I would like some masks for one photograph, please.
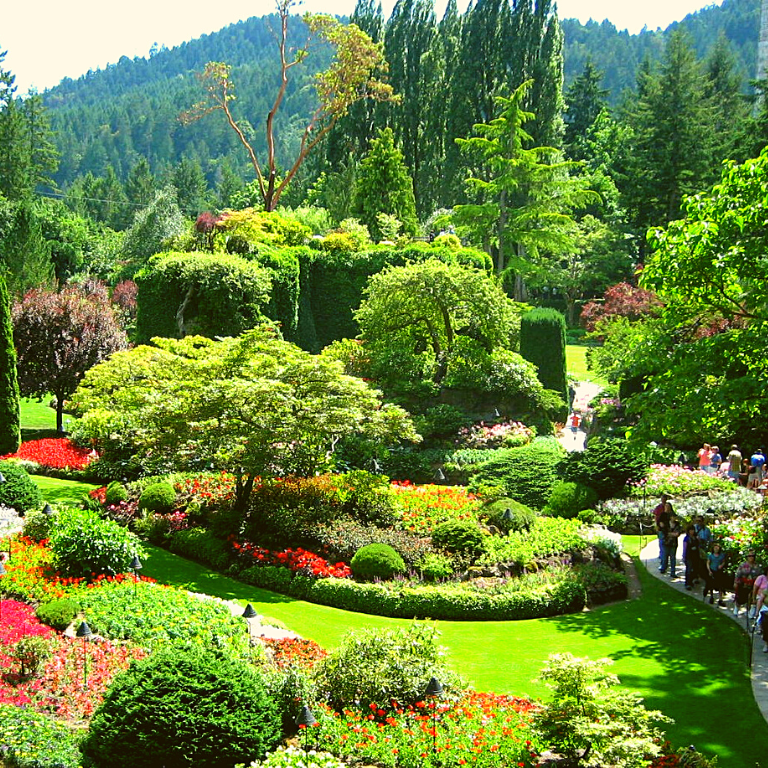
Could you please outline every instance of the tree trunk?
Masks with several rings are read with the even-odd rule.
[[[63,427],[63,413],[64,397],[63,393],[56,393],[56,426],[57,432],[62,433],[64,432]]]

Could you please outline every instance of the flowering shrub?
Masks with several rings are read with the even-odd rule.
[[[40,466],[55,469],[83,470],[95,456],[92,452],[87,449],[77,447],[66,438],[47,438],[23,442],[16,453],[0,456],[0,459],[15,458],[32,462]]]
[[[731,481],[711,475],[700,470],[691,470],[679,465],[652,464],[645,480],[630,486],[630,492],[632,496],[659,496],[664,493],[672,497],[714,491],[726,493],[737,487]]]
[[[471,765],[481,767],[512,766],[526,768],[537,765],[540,746],[530,727],[531,714],[535,707],[529,700],[500,695],[471,692],[454,701],[429,700],[407,706],[391,700],[384,703],[371,703],[368,712],[348,709],[339,714],[321,710],[320,724],[310,737],[310,743],[315,740],[320,747],[351,761],[395,768],[412,768]]]
[[[487,424],[481,422],[468,428],[461,428],[455,441],[458,446],[473,449],[494,449],[502,447],[511,448],[527,444],[534,438],[534,431],[521,422],[512,421],[495,424]]]
[[[768,529],[766,529],[766,519],[734,518],[724,522],[713,524],[712,529],[713,537],[722,543],[723,549],[730,558],[733,567],[738,566],[745,558],[746,552],[753,551],[757,554],[756,562],[763,567],[768,566]]]
[[[348,578],[352,575],[349,566],[342,562],[331,565],[324,559],[318,555],[307,551],[301,548],[294,549],[286,549],[280,552],[273,552],[246,541],[242,543],[233,540],[232,546],[239,558],[250,565],[273,565],[287,567],[291,572],[312,578]]]
[[[266,638],[262,640],[274,664],[281,669],[293,665],[309,669],[321,659],[327,656],[327,652],[314,641],[308,639],[287,637],[278,639],[270,639]]]
[[[414,485],[407,481],[391,483],[391,487],[395,492],[399,515],[399,526],[408,531],[430,535],[437,525],[452,520],[476,520],[481,504],[477,497],[462,487],[444,486],[431,484],[423,485]]]
[[[29,709],[23,709],[9,704],[0,704],[0,742],[3,746],[3,757],[7,765],[17,768],[40,768],[40,766],[58,766],[58,768],[78,768],[81,764],[81,755],[78,745],[78,738],[74,730],[65,723]]]
[[[296,746],[288,746],[287,748],[279,747],[276,751],[271,753],[262,761],[253,761],[248,768],[345,768],[345,764],[329,753],[312,750],[307,751]]]
[[[224,503],[232,501],[235,495],[235,476],[229,473],[222,472],[217,474],[202,474],[187,478],[175,483],[174,487],[177,497],[178,506],[183,509],[191,506],[200,509],[208,507],[219,507]]]

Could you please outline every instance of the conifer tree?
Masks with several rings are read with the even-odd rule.
[[[388,128],[379,132],[378,136],[371,142],[370,150],[360,164],[354,198],[353,211],[368,228],[373,238],[378,240],[383,236],[376,216],[383,213],[393,216],[403,225],[403,231],[409,235],[414,235],[417,230],[416,210],[411,177],[404,161],[402,152],[395,146],[392,129]]]
[[[607,89],[602,88],[603,75],[589,58],[581,74],[577,77],[568,89],[565,98],[566,106],[564,143],[568,156],[574,160],[584,160],[586,156],[585,142],[593,125],[602,111],[607,105]]]
[[[0,455],[17,452],[20,443],[19,387],[17,377],[17,360],[14,346],[10,304],[10,298],[2,268],[0,268]]]

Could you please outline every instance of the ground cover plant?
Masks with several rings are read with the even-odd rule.
[[[35,472],[47,469],[59,469],[82,470],[89,464],[93,457],[90,450],[76,446],[67,438],[61,437],[59,438],[46,438],[24,441],[15,453],[0,456],[0,459],[17,459],[32,467]]]

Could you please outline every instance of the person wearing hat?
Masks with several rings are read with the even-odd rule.
[[[749,608],[751,600],[753,589],[756,580],[762,571],[756,563],[756,554],[752,549],[746,553],[745,562],[740,565],[737,570],[734,581],[734,600],[733,613],[737,616],[742,605]]]

